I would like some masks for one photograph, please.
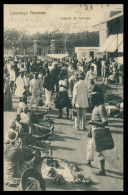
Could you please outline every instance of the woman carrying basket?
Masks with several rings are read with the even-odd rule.
[[[95,149],[94,141],[95,143],[94,131],[98,128],[102,127],[100,131],[102,131],[103,128],[105,128],[105,126],[108,126],[107,115],[104,104],[104,99],[102,95],[96,92],[93,96],[91,100],[93,105],[94,105],[94,110],[93,108],[92,114],[91,121],[89,121],[91,127],[89,132],[88,135],[89,141],[88,139],[87,154],[87,165],[91,167],[91,161],[94,161],[94,147]],[[100,152],[99,151],[98,155],[100,162],[100,171],[96,172],[92,172],[96,175],[104,176],[106,175],[105,170],[105,150]]]

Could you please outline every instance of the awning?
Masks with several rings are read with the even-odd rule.
[[[118,52],[122,52],[123,54],[123,42],[122,42],[119,47],[118,50]]]
[[[123,34],[113,34],[115,35],[110,35],[106,41],[105,42],[100,48],[97,52],[98,53],[102,53],[106,51],[109,52],[115,52],[118,48],[118,52],[123,52]]]
[[[47,54],[47,56],[52,58],[61,59],[66,57],[70,55],[67,54]]]
[[[117,37],[115,38],[107,49],[106,51],[111,52],[115,52],[119,47],[123,41],[123,34],[119,34],[115,36]],[[119,50],[118,51],[119,53]]]
[[[106,51],[107,49],[111,44],[114,40],[114,38],[115,40],[117,35],[110,35],[106,41],[105,42],[100,48],[97,52],[98,53],[102,53]]]

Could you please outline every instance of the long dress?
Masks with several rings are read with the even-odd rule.
[[[19,97],[22,97],[25,91],[24,87],[25,85],[25,83],[22,77],[20,75],[16,80],[16,85],[17,87],[15,91],[15,95]]]
[[[71,100],[70,99],[68,95],[68,89],[64,88],[67,87],[68,85],[68,80],[66,79],[62,80],[60,80],[59,83],[59,92],[56,97],[54,103],[55,103],[55,107],[58,109],[62,109],[66,107],[68,108],[72,108]],[[65,87],[61,87],[61,85],[65,86]]]
[[[12,98],[10,92],[9,80],[6,76],[4,79],[4,110],[8,110],[12,108]]]

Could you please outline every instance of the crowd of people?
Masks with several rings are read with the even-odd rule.
[[[58,118],[62,118],[63,108],[66,108],[66,118],[70,120],[69,114],[71,109],[74,113],[74,126],[77,131],[82,130],[88,132],[88,138],[92,140],[92,151],[87,151],[87,165],[91,167],[91,163],[94,159],[94,138],[93,133],[95,129],[100,126],[105,127],[108,125],[107,118],[102,91],[97,85],[97,77],[102,75],[104,84],[107,84],[109,81],[118,83],[118,66],[114,60],[96,59],[86,62],[86,58],[79,61],[75,58],[59,61],[56,60],[52,61],[44,61],[38,60],[34,61],[30,60],[23,60],[5,59],[4,64],[4,110],[8,110],[12,108],[12,95],[19,97],[19,103],[16,116],[9,124],[9,130],[6,137],[7,148],[6,148],[4,157],[6,162],[4,163],[5,169],[5,178],[6,184],[11,185],[14,181],[15,178],[20,178],[23,171],[26,166],[30,168],[39,157],[39,152],[33,153],[30,149],[26,149],[26,145],[31,145],[45,147],[46,145],[33,137],[33,133],[37,127],[40,132],[43,126],[33,123],[32,118],[33,109],[32,108],[34,100],[36,100],[36,105],[35,112],[39,112],[40,101],[45,94],[45,105],[48,110],[54,109],[51,106],[51,98],[53,94],[55,94],[54,103],[59,112]],[[98,175],[106,175],[105,170],[105,154],[104,151],[98,154],[99,157],[101,170],[96,173]],[[86,126],[87,123],[86,118],[87,109],[91,107],[92,114],[91,121],[88,121],[91,127],[91,132]],[[28,103],[28,97],[31,97],[29,106]],[[90,158],[88,152],[92,154]]]
[[[108,82],[115,83],[119,83],[119,69],[118,65],[115,60],[111,59],[108,60],[95,58],[95,59],[88,62],[87,63],[85,58],[78,62],[77,58],[69,58],[60,62],[59,60],[49,61],[48,60],[42,61],[38,59],[16,59],[11,57],[7,59],[5,56],[4,63],[4,109],[11,109],[12,105],[11,95],[14,94],[21,99],[23,95],[26,97],[25,101],[27,105],[27,97],[31,95],[30,111],[31,110],[34,99],[36,99],[36,110],[38,110],[38,103],[40,99],[40,95],[45,91],[46,99],[46,105],[51,109],[50,100],[52,95],[54,91],[59,92],[60,91],[67,91],[61,87],[59,90],[59,83],[65,82],[63,77],[68,80],[68,83],[72,78],[74,73],[82,70],[86,76],[86,80],[89,85],[90,81],[90,77],[96,82],[98,76],[103,76],[103,81],[106,85]],[[67,89],[69,93],[68,95],[70,96],[70,83],[69,85],[69,89]],[[32,87],[34,83],[34,88]]]

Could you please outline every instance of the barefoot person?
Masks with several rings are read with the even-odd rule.
[[[91,127],[90,133],[88,135],[89,139],[91,139],[91,143],[92,145],[91,150],[87,151],[87,164],[85,165],[91,166],[91,161],[94,161],[94,132],[96,128],[100,127],[104,127],[108,125],[107,116],[107,115],[104,105],[104,100],[102,95],[97,93],[96,92],[92,99],[92,105],[93,103],[95,107],[94,108],[92,112],[92,115],[90,123]],[[105,151],[103,151],[98,153],[97,152],[100,162],[100,171],[94,172],[93,172],[94,174],[103,176],[106,175],[105,170]],[[91,155],[88,154],[91,153]],[[101,130],[102,132],[102,129]]]

